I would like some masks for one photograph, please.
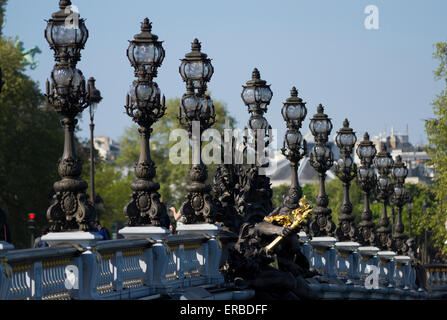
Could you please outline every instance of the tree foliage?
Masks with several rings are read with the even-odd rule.
[[[440,231],[444,225],[447,218],[446,206],[447,192],[447,85],[432,103],[433,106],[434,118],[425,121],[425,128],[429,144],[427,151],[431,158],[431,163],[436,171],[434,182],[436,187],[432,189],[435,195],[435,200],[431,206],[431,216],[433,219],[433,227],[435,230],[431,230],[437,235],[434,241],[437,247],[442,247],[447,238],[445,228],[443,237],[437,230]],[[439,66],[434,71],[435,80],[443,80],[447,82],[447,42],[440,42],[435,44],[435,50],[433,57],[439,61]]]
[[[29,233],[27,229],[27,213],[35,212],[38,229],[46,223],[46,210],[49,205],[49,197],[53,184],[57,179],[57,163],[63,149],[63,133],[61,129],[58,115],[51,108],[42,106],[43,97],[38,88],[38,84],[25,75],[27,64],[15,40],[0,38],[0,65],[2,69],[4,85],[0,97],[0,206],[6,211],[12,232],[13,243],[18,247],[29,246]]]

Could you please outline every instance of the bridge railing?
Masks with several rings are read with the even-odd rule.
[[[132,239],[101,241],[90,247],[68,244],[62,244],[57,247],[5,251],[0,253],[0,299],[6,300],[97,299],[133,299],[170,292],[177,288],[208,284],[219,284],[223,282],[218,270],[221,248],[216,244],[217,240],[205,235],[170,235],[163,242],[150,239]]]
[[[223,278],[218,269],[225,261],[227,243],[236,240],[224,236],[219,239],[203,234],[190,234],[188,235],[171,235],[160,241],[146,238],[100,241],[88,248],[73,244],[61,244],[56,247],[19,250],[0,251],[0,299],[18,300],[85,299],[136,299],[144,297],[155,297],[160,294],[169,294],[180,288],[210,284],[219,285],[223,284]],[[355,243],[340,243],[333,239],[308,240],[302,235],[302,250],[310,262],[310,267],[318,271],[327,280],[322,282],[311,281],[311,289],[320,292],[320,298],[342,299],[423,299],[436,297],[447,292],[447,265],[425,265],[426,283],[422,286],[416,279],[416,271],[409,258],[372,247],[360,247]]]
[[[429,264],[424,266],[426,273],[426,285],[429,290],[436,291],[447,291],[447,264]]]

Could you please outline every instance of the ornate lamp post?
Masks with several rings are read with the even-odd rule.
[[[369,140],[369,134],[365,132],[363,140],[360,143],[357,149],[357,155],[360,157],[361,165],[358,170],[357,177],[360,187],[364,195],[364,205],[361,218],[363,218],[359,225],[359,242],[364,246],[375,246],[377,242],[377,238],[375,232],[375,225],[372,221],[372,213],[370,209],[370,203],[369,199],[371,190],[376,186],[376,175],[372,163],[377,151],[372,141]]]
[[[393,167],[394,162],[390,154],[387,150],[385,143],[381,143],[381,149],[374,159],[374,163],[379,175],[377,183],[377,187],[378,191],[377,196],[382,202],[382,213],[378,230],[377,228],[379,247],[383,250],[391,251],[393,248],[393,241],[390,226],[390,222],[387,213],[387,207],[391,195],[392,195],[394,188],[393,184],[389,175]]]
[[[288,194],[283,202],[288,209],[293,210],[299,207],[299,201],[302,196],[302,190],[299,184],[297,172],[300,160],[304,157],[307,152],[307,145],[306,140],[303,139],[299,130],[301,127],[303,121],[307,114],[307,110],[303,101],[298,96],[298,92],[295,87],[293,87],[290,94],[291,96],[286,101],[282,109],[282,114],[288,129],[285,135],[282,151],[283,155],[289,160],[292,172],[291,185]]]
[[[255,162],[252,166],[260,167],[262,164],[259,160],[259,148],[261,147],[258,142],[259,133],[263,132],[265,138],[262,147],[266,147],[269,143],[270,133],[271,127],[263,115],[265,113],[273,95],[272,91],[266,81],[260,78],[260,74],[257,68],[255,68],[252,73],[252,79],[246,82],[246,84],[243,88],[241,95],[243,102],[248,108],[250,115],[248,123],[248,129],[250,129],[254,140]]]
[[[90,198],[93,203],[95,203],[94,175],[95,171],[94,152],[94,115],[97,109],[99,103],[102,99],[100,91],[96,89],[95,84],[95,80],[92,76],[88,81],[87,87],[89,111],[90,117]],[[98,213],[97,211],[99,221],[99,210]]]
[[[310,229],[314,236],[318,237],[323,236],[332,236],[335,229],[335,224],[332,222],[331,211],[328,207],[329,201],[325,191],[325,185],[326,171],[332,167],[333,163],[333,153],[327,145],[329,135],[333,127],[329,117],[324,112],[324,107],[320,104],[317,109],[317,114],[314,115],[310,122],[309,127],[315,139],[315,144],[309,158],[310,163],[314,169],[318,172],[320,181],[319,184],[319,192],[316,200],[317,208],[313,209],[314,219],[310,224]]]
[[[86,190],[89,185],[80,179],[82,168],[82,162],[78,159],[74,143],[74,131],[77,121],[74,117],[88,106],[88,95],[83,74],[80,70],[76,69],[76,65],[80,58],[80,52],[83,48],[88,37],[88,32],[83,19],[76,19],[76,24],[67,25],[66,21],[70,15],[75,14],[70,10],[71,0],[61,0],[59,4],[60,10],[52,15],[45,32],[45,36],[52,50],[54,50],[56,63],[51,74],[51,84],[47,79],[46,90],[46,99],[60,115],[65,134],[64,151],[58,167],[58,172],[62,179],[54,184],[55,195],[53,203],[46,212],[51,225],[50,230],[54,232],[78,229],[82,231],[90,230],[92,222],[95,218],[95,211],[92,203],[87,200]]]
[[[149,142],[153,124],[165,114],[166,109],[164,96],[160,100],[160,92],[157,83],[152,80],[157,74],[157,68],[162,64],[165,54],[162,45],[157,36],[151,33],[152,25],[146,17],[141,25],[141,33],[135,35],[127,50],[128,59],[135,70],[137,80],[133,81],[126,99],[126,113],[140,126],[139,131],[141,139],[141,146],[139,159],[135,166],[135,173],[137,180],[130,185],[132,191],[131,200],[124,209],[125,214],[128,219],[128,226],[151,225],[160,226],[160,217],[166,209],[160,202],[160,196],[157,192],[161,186],[152,180],[156,175],[156,167],[150,156],[150,146]]]
[[[341,214],[339,217],[339,224],[336,230],[336,235],[339,241],[357,241],[358,232],[354,224],[354,217],[351,215],[352,211],[352,205],[349,196],[349,190],[351,181],[356,177],[357,171],[357,167],[353,162],[351,155],[357,139],[354,132],[349,126],[349,122],[346,118],[343,123],[343,127],[339,130],[335,139],[337,145],[340,150],[340,157],[335,164],[335,173],[342,182],[344,191],[344,198],[341,207]]]
[[[408,250],[408,246],[406,242],[407,238],[404,234],[404,226],[402,222],[402,207],[407,203],[409,199],[409,195],[405,187],[404,188],[405,179],[408,173],[408,170],[402,160],[400,154],[396,158],[392,171],[392,175],[394,180],[394,192],[392,195],[391,201],[394,203],[397,208],[397,221],[394,228],[394,234],[393,238],[395,243],[395,249],[397,253],[405,256]]]
[[[186,83],[187,92],[183,95],[179,109],[178,119],[188,132],[194,148],[198,148],[198,153],[196,153],[189,174],[191,183],[186,187],[188,194],[180,209],[186,220],[185,224],[202,223],[200,222],[211,223],[215,222],[215,212],[210,192],[211,186],[205,183],[208,176],[206,165],[202,162],[201,155],[201,132],[212,126],[215,122],[215,111],[213,103],[210,97],[206,93],[207,83],[211,78],[214,70],[210,60],[206,54],[201,52],[201,46],[199,40],[195,39],[192,44],[192,51],[184,56],[181,63],[179,70],[181,76]]]

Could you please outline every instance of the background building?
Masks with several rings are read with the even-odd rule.
[[[94,138],[94,146],[96,150],[98,150],[99,154],[103,159],[108,160],[115,160],[120,154],[120,147],[119,143],[106,136],[99,136]]]

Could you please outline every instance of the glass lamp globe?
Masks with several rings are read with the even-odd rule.
[[[357,149],[357,154],[363,164],[367,164],[369,165],[373,160],[377,152],[373,142],[369,140],[369,134],[366,132],[364,135],[364,139],[360,143]]]
[[[212,99],[211,100],[210,96],[206,95],[206,96],[199,98],[200,118],[205,121],[207,121],[211,119],[214,115],[215,114],[215,110]]]
[[[165,52],[161,41],[158,41],[158,36],[151,33],[152,23],[146,17],[141,25],[141,33],[134,36],[134,40],[131,41],[127,50],[127,55],[130,62],[136,71],[140,71],[154,77],[156,76],[158,67],[160,67],[165,57]]]
[[[343,149],[348,151],[350,152],[353,148],[357,140],[355,134],[351,128],[349,128],[349,120],[345,119],[343,124],[343,128],[339,130],[335,139],[337,145],[339,149]]]
[[[179,68],[179,72],[184,82],[192,82],[194,88],[202,91],[203,93],[206,89],[206,85],[210,80],[214,72],[214,69],[211,63],[211,59],[208,58],[206,54],[201,52],[201,45],[198,39],[194,39],[193,44],[192,42],[191,52],[185,55],[185,58],[181,60],[181,64]]]
[[[285,138],[287,145],[290,150],[294,150],[299,148],[301,144],[302,140],[302,136],[300,132],[297,130],[295,130],[291,129],[293,130],[289,130],[286,132],[286,136]]]
[[[307,114],[307,110],[304,103],[301,98],[298,97],[298,92],[294,86],[291,91],[291,95],[285,102],[281,111],[283,117],[289,127],[292,126],[300,128],[302,122],[305,118]]]
[[[51,49],[55,51],[57,61],[64,59],[75,63],[79,61],[80,57],[80,51],[83,49],[88,38],[88,30],[85,25],[85,20],[80,18],[75,19],[71,17],[79,14],[71,9],[71,1],[67,0],[63,1],[61,0],[59,4],[60,10],[52,14],[52,16],[48,23],[44,34],[46,39],[49,44]]]
[[[269,104],[273,95],[269,85],[267,85],[265,81],[261,79],[259,71],[255,68],[252,73],[252,79],[248,81],[244,87],[243,85],[243,90],[241,94],[242,99],[245,105],[249,107],[249,112],[254,110],[259,107],[261,110],[266,111]]]
[[[333,126],[330,120],[324,112],[324,107],[320,104],[317,109],[317,114],[314,115],[310,122],[309,127],[313,135],[316,136],[323,137],[325,140],[329,136]]]

